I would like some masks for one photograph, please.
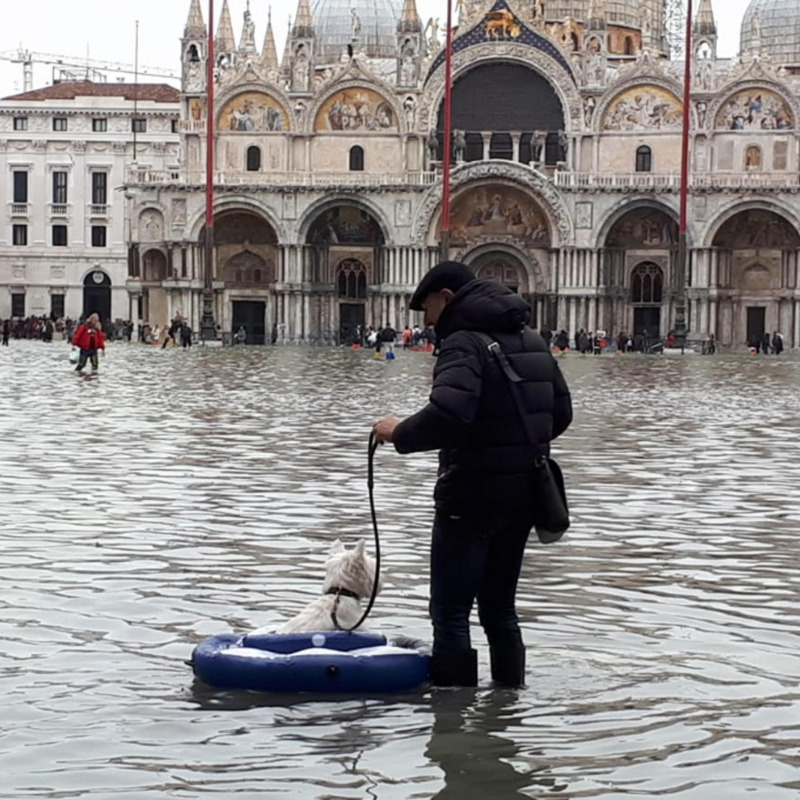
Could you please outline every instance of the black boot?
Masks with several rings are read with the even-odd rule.
[[[431,682],[434,686],[453,687],[477,687],[478,678],[477,651],[473,649],[448,652],[433,652],[431,667]]]
[[[501,645],[497,644],[490,647],[490,659],[492,679],[497,686],[520,688],[525,686],[525,647],[514,642]]]

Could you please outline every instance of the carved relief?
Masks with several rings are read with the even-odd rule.
[[[662,130],[676,130],[681,127],[683,112],[682,103],[673,93],[661,87],[653,85],[642,85],[629,88],[615,98],[605,111],[602,124],[602,130],[624,132]]]
[[[786,101],[776,93],[766,89],[751,89],[738,92],[721,106],[716,118],[715,127],[722,130],[789,130],[795,127],[794,116]]]
[[[292,193],[287,193],[282,195],[282,215],[284,219],[291,220],[296,219],[297,213],[296,195]]]
[[[395,203],[395,225],[398,227],[408,227],[411,223],[411,202],[408,200],[397,200]]]
[[[164,222],[162,213],[155,209],[149,209],[142,212],[139,219],[139,237],[141,242],[157,242],[163,240]]]
[[[593,225],[593,204],[590,202],[578,202],[576,205],[576,229],[584,229],[582,230],[592,229]]]
[[[187,204],[186,199],[180,198],[173,198],[171,201],[171,218],[173,227],[180,228],[185,226],[187,222]]]

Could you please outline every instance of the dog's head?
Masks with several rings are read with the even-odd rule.
[[[376,570],[375,560],[365,552],[365,540],[360,540],[352,550],[347,550],[338,539],[333,545],[326,566],[326,575],[323,587],[323,593],[333,588],[343,588],[353,592],[363,599],[371,596]],[[381,588],[380,577],[378,579],[378,592]]]

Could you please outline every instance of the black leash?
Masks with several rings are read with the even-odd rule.
[[[374,496],[374,457],[379,445],[374,433],[369,434],[367,480],[370,509],[375,543],[375,573],[371,595],[367,607],[361,617],[355,625],[349,628],[343,628],[337,622],[335,613],[336,605],[332,614],[333,621],[337,629],[346,632],[352,632],[359,628],[365,621],[373,608],[377,595],[381,565],[380,542]],[[339,598],[337,595],[337,607]]]

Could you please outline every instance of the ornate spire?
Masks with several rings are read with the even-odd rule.
[[[207,32],[200,4],[200,0],[191,0],[191,3],[184,34],[185,39],[206,37]]]
[[[711,0],[701,0],[698,12],[695,18],[693,31],[695,35],[702,36],[717,36],[717,30]]]
[[[417,33],[422,31],[422,23],[417,11],[415,0],[404,0],[403,10],[397,26],[398,33]]]
[[[247,0],[246,9],[244,13],[243,29],[241,39],[240,37],[239,51],[243,54],[253,54],[258,52],[255,40],[255,28],[250,11],[250,0]]]
[[[602,30],[606,28],[606,9],[604,0],[591,0],[589,7],[589,30]]]
[[[292,32],[292,36],[296,38],[308,38],[313,36],[313,22],[310,8],[308,0],[298,0],[297,12],[295,18],[295,23]]]
[[[281,69],[285,76],[289,74],[291,67],[291,47],[292,25],[291,15],[289,15],[288,24],[288,28],[284,46],[281,64]]]
[[[236,45],[232,22],[228,2],[228,0],[224,0],[221,14],[216,36],[215,47],[217,52],[222,53],[231,53],[236,51]]]
[[[279,65],[274,35],[271,18],[271,6],[268,13],[268,23],[266,31],[262,53],[262,64],[268,70],[275,70],[279,69]]]

